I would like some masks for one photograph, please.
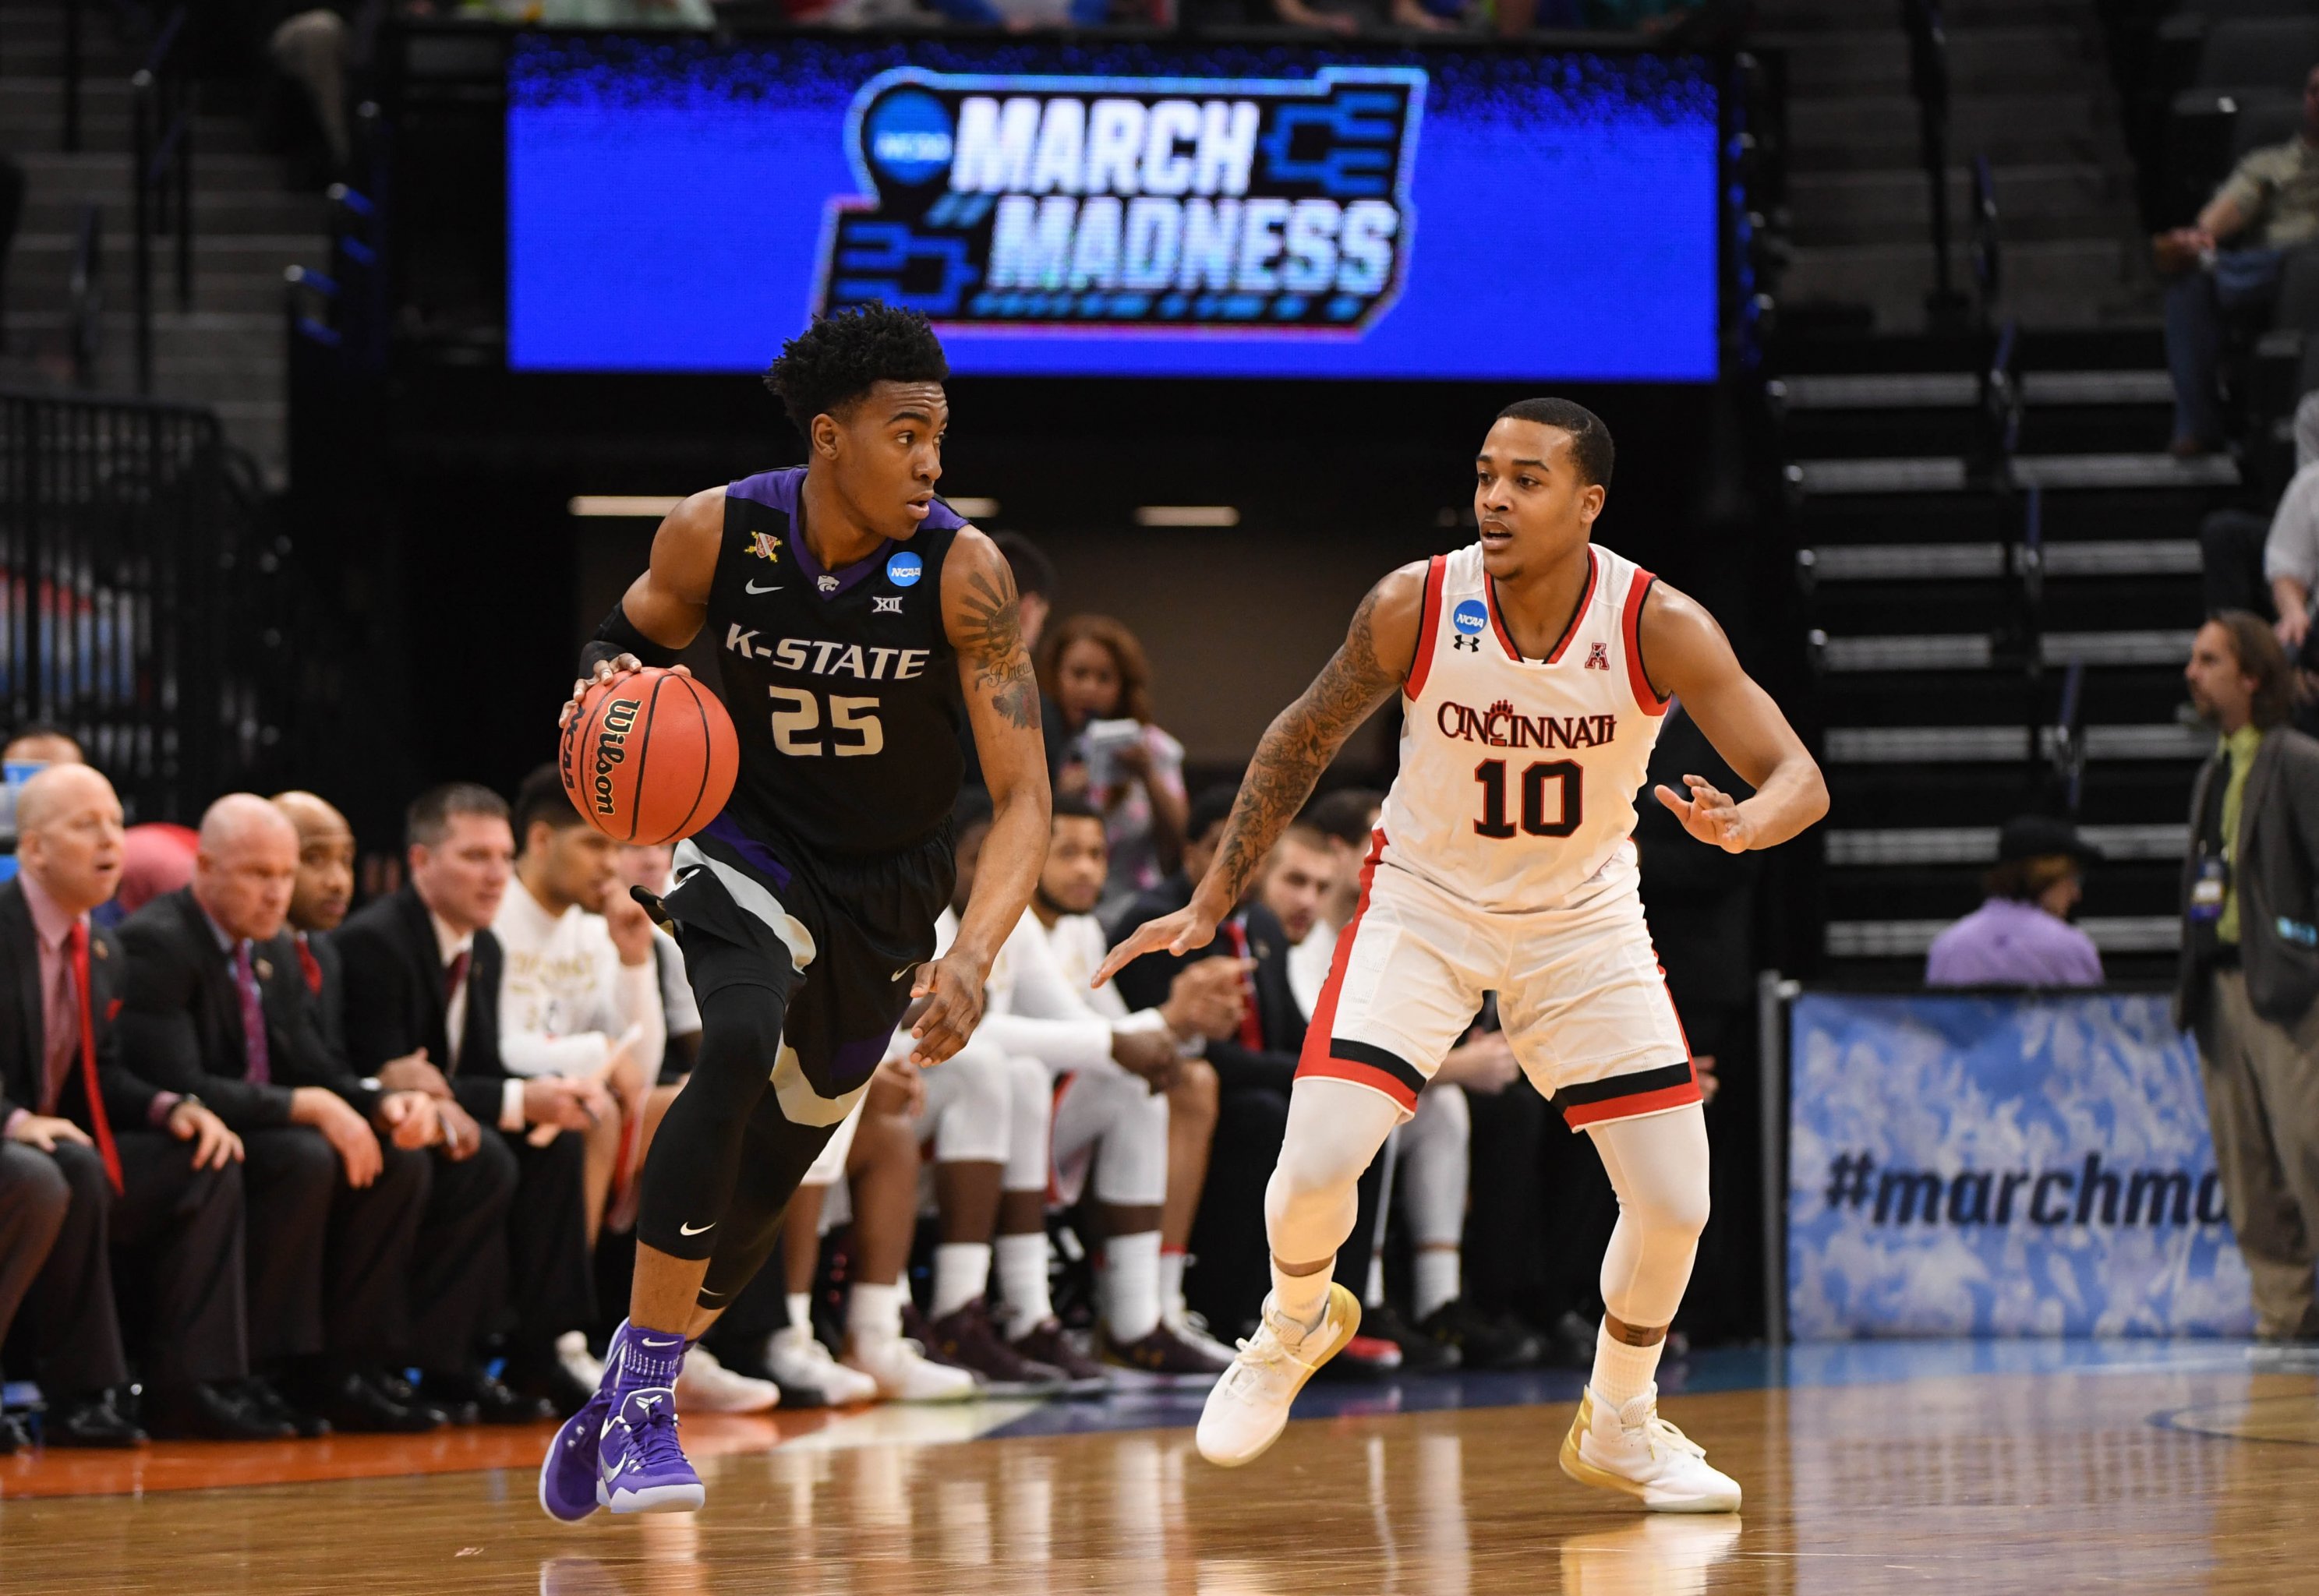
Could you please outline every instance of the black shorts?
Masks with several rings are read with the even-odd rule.
[[[786,1002],[782,1058],[771,1070],[780,1089],[791,1055],[807,1087],[840,1116],[874,1072],[908,1003],[914,969],[934,954],[936,919],[949,905],[956,874],[949,829],[906,852],[864,859],[838,859],[760,840],[722,817],[678,850],[678,883],[663,900],[678,926],[689,978],[707,1016],[710,995],[727,986],[745,983],[775,990]],[[791,1118],[820,1123],[820,1114],[797,1113],[784,1089],[784,1107]]]

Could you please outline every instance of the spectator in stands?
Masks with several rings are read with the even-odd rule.
[[[34,723],[20,728],[0,749],[0,763],[44,765],[62,763],[86,763],[84,753],[78,742],[62,729],[45,723]]]
[[[46,1402],[42,1438],[50,1447],[128,1447],[142,1443],[145,1432],[115,1402],[131,1378],[113,1288],[114,1251],[147,1288],[144,1420],[157,1434],[218,1438],[273,1438],[284,1428],[248,1405],[237,1388],[248,1374],[241,1273],[241,1143],[208,1107],[158,1091],[120,1065],[112,1023],[124,965],[113,935],[90,923],[90,911],[110,896],[120,872],[122,811],[109,781],[91,767],[65,763],[34,776],[19,795],[19,876],[0,888],[0,965],[14,975],[0,985],[0,1339],[28,1285],[22,1334]],[[0,1424],[0,1450],[16,1437]]]
[[[2212,618],[2197,632],[2186,673],[2194,707],[2220,732],[2220,743],[2197,776],[2190,812],[2191,847],[2182,879],[2184,932],[2174,1018],[2196,1035],[2217,1165],[2230,1221],[2249,1270],[2259,1338],[2271,1341],[2319,1339],[2314,1265],[2319,1265],[2319,1074],[2311,1065],[2319,1046],[2319,968],[2313,960],[2319,927],[2311,923],[2311,859],[2319,853],[2319,744],[2288,727],[2289,669],[2274,633],[2257,617],[2240,610]]]
[[[118,1028],[123,1061],[158,1088],[202,1098],[243,1140],[251,1361],[282,1378],[284,1389],[253,1379],[257,1400],[310,1436],[332,1429],[418,1433],[442,1423],[442,1411],[402,1401],[382,1381],[409,1354],[412,1249],[430,1172],[423,1149],[440,1140],[440,1121],[426,1095],[364,1080],[328,1049],[285,915],[298,869],[295,828],[266,799],[244,792],[220,798],[204,813],[193,885],[149,903],[120,928],[126,971]]]
[[[350,180],[354,176],[350,126],[347,111],[349,77],[368,59],[380,8],[356,0],[339,0],[338,4],[301,7],[282,19],[266,40],[266,54],[284,81],[293,86],[306,104],[321,136],[326,162],[322,182]]]
[[[2223,509],[2207,514],[2200,529],[2207,614],[2242,609],[2272,618],[2275,633],[2291,662],[2300,660],[2310,634],[2314,590],[2319,590],[2319,463],[2304,464],[2293,476],[2269,521],[2242,510]]]
[[[1928,951],[1925,980],[1927,987],[2096,987],[2104,979],[2100,959],[2091,937],[2070,921],[2082,896],[2082,870],[2101,856],[2067,821],[2035,814],[2014,816],[2000,830],[1997,864],[1985,877],[1983,906],[1939,933]]]
[[[512,871],[513,843],[506,802],[486,789],[465,783],[434,788],[411,804],[406,821],[408,881],[350,916],[332,939],[345,967],[345,1026],[351,1061],[386,1086],[451,1096],[483,1130],[482,1140],[514,1159],[518,1181],[502,1234],[485,1241],[503,1262],[508,1311],[505,1382],[491,1379],[479,1359],[458,1370],[427,1370],[421,1391],[432,1401],[475,1404],[485,1421],[527,1423],[550,1409],[574,1411],[594,1390],[578,1385],[556,1357],[557,1337],[589,1323],[595,1307],[584,1213],[585,1132],[613,1106],[602,1085],[594,1081],[511,1076],[500,1056],[499,1015],[503,953],[491,929]]]
[[[121,886],[111,906],[115,922],[137,912],[156,898],[183,889],[192,882],[194,859],[198,851],[196,834],[191,828],[173,823],[155,822],[129,827],[124,836]]]
[[[2181,457],[2206,454],[2224,439],[2218,377],[2226,326],[2266,324],[2288,277],[2319,271],[2319,255],[2308,248],[2319,239],[2319,67],[2313,68],[2305,83],[2302,130],[2286,143],[2249,151],[2189,227],[2161,234],[2152,242],[2158,270],[2172,280],[2166,297],[2166,340],[2177,404],[2171,451]]]
[[[428,1094],[441,1127],[413,1253],[409,1364],[434,1375],[437,1387],[457,1387],[498,1304],[506,1262],[500,1238],[518,1180],[514,1158],[464,1109],[423,1048],[382,1065],[376,1072],[383,1081]],[[356,840],[345,816],[315,794],[293,791],[272,800],[299,834],[299,864],[287,918],[326,1045],[338,1059],[349,1058],[344,1026],[345,978],[343,960],[331,935],[343,923],[352,898]],[[463,1423],[480,1420],[482,1404],[465,1395],[430,1402]],[[409,1406],[415,1395],[398,1373],[382,1378],[390,1393]]]
[[[1047,636],[1038,656],[1040,689],[1055,703],[1069,741],[1054,773],[1055,791],[1087,798],[1104,817],[1112,870],[1102,901],[1105,920],[1138,892],[1156,885],[1180,864],[1187,816],[1180,743],[1154,725],[1149,665],[1141,644],[1123,625],[1107,617],[1080,614],[1067,620]]]

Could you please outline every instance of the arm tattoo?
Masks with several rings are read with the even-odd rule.
[[[1014,726],[1036,731],[1042,723],[1036,679],[1024,650],[1019,611],[1019,600],[1010,573],[1002,566],[996,582],[988,573],[975,570],[968,577],[972,591],[965,599],[961,649],[973,660],[976,687],[988,695],[994,708]]]
[[[1244,892],[1279,835],[1310,796],[1315,783],[1351,733],[1401,684],[1394,674],[1378,664],[1372,630],[1378,595],[1372,590],[1357,610],[1345,642],[1303,695],[1275,719],[1263,738],[1240,790],[1214,868],[1234,902]]]

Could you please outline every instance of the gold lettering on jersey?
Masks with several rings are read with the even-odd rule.
[[[1515,711],[1510,700],[1500,699],[1484,711],[1446,699],[1437,708],[1437,726],[1446,736],[1498,748],[1585,748],[1604,746],[1614,741],[1618,717],[1609,714],[1588,716],[1527,716]]]
[[[608,706],[596,744],[591,784],[597,813],[609,817],[615,811],[614,773],[617,766],[625,761],[625,742],[635,725],[641,705],[636,699],[618,699]]]

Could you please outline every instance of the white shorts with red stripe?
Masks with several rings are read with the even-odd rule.
[[[1523,1071],[1574,1127],[1665,1112],[1702,1101],[1697,1076],[1645,923],[1633,844],[1627,843],[1567,900],[1551,908],[1524,913],[1482,912],[1415,873],[1378,860],[1385,840],[1379,832],[1365,866],[1359,909],[1340,933],[1332,965],[1309,1027],[1297,1076],[1335,1078],[1371,1087],[1412,1114],[1419,1093],[1471,1024],[1489,990],[1498,993],[1501,1025]]]

